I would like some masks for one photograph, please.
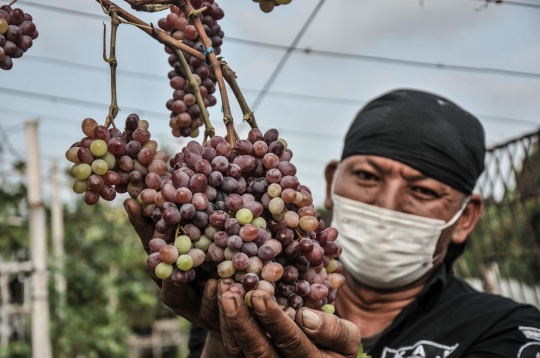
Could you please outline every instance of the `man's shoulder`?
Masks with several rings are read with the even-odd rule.
[[[452,276],[448,277],[448,290],[450,294],[445,298],[451,301],[455,310],[461,310],[472,313],[473,318],[483,314],[491,317],[491,320],[514,320],[525,319],[528,321],[533,321],[540,325],[540,311],[535,307],[529,304],[519,303],[509,298],[498,295],[481,292],[472,287],[469,283],[462,279]]]
[[[518,303],[507,298],[478,291],[461,279],[449,276],[443,289],[438,296],[430,295],[404,320],[403,325],[383,338],[374,351],[374,356],[385,358],[422,356],[427,358],[448,357],[486,357],[505,358],[509,357],[528,358],[540,358],[540,311],[533,306]]]

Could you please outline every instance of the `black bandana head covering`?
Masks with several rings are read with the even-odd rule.
[[[484,169],[485,143],[483,128],[477,118],[450,101],[436,95],[415,90],[401,89],[383,95],[371,101],[358,113],[347,134],[341,160],[353,155],[373,155],[389,158],[405,164],[432,178],[450,186],[470,196],[478,178]]]

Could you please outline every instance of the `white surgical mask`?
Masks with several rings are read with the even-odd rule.
[[[433,267],[434,255],[437,243],[442,230],[454,224],[462,214],[468,201],[467,199],[462,207],[449,222],[395,211],[363,203],[333,194],[333,215],[332,226],[339,230],[338,243],[344,248],[340,259],[349,274],[360,282],[375,288],[396,288],[405,286],[420,278]]]

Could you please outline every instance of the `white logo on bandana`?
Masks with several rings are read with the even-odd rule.
[[[446,358],[457,348],[459,344],[455,344],[454,346],[448,346],[429,341],[423,340],[418,342],[411,346],[403,347],[398,349],[394,349],[386,347],[385,348],[382,354],[382,358]]]

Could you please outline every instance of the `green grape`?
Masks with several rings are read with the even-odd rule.
[[[321,307],[322,311],[323,311],[327,313],[333,314],[335,313],[335,309],[334,305],[328,304],[326,304]]]
[[[104,156],[107,152],[108,147],[106,142],[100,139],[97,139],[92,142],[90,146],[90,150],[94,156],[99,157],[100,157]]]
[[[242,225],[250,224],[253,219],[253,215],[252,213],[249,209],[243,208],[239,210],[238,210],[236,214],[236,220]]]
[[[76,166],[74,170],[75,177],[80,180],[86,180],[92,173],[92,169],[89,164],[84,163],[83,163],[76,165]]]
[[[189,237],[185,235],[180,235],[182,236],[177,237],[174,243],[174,245],[177,249],[180,254],[184,254],[188,253],[191,249],[192,247],[192,243]]]
[[[293,1],[291,0],[275,0],[275,2],[281,5],[285,5],[290,3]],[[285,150],[287,146],[285,144]],[[279,139],[278,140],[279,142]]]
[[[146,204],[142,199],[140,194],[139,194],[136,199],[138,203],[142,206],[144,206]]]
[[[100,159],[97,159],[93,161],[91,165],[91,168],[94,173],[98,175],[104,175],[108,170],[108,166],[106,162],[104,160]]]
[[[245,302],[248,307],[253,307],[251,301],[251,296],[254,291],[255,290],[250,290],[252,291],[248,291],[245,296]]]
[[[197,129],[193,129],[189,136],[192,138],[194,138],[198,137],[199,133],[199,128],[195,128]]]
[[[236,273],[236,269],[233,265],[232,261],[224,261],[219,264],[219,265],[217,269],[218,275],[222,278],[228,278],[232,277]]]
[[[177,268],[183,271],[187,271],[190,270],[193,266],[193,260],[191,256],[186,254],[181,254],[178,258],[176,262]]]
[[[86,180],[76,180],[73,185],[73,191],[78,194],[82,194],[88,190],[88,185]]]
[[[330,258],[328,265],[325,268],[327,272],[327,273],[331,273],[335,271],[337,268],[337,264],[335,259],[334,258]]]
[[[287,150],[288,146],[288,144],[286,140],[282,138],[278,138],[277,141],[282,143],[284,147],[284,150]],[[289,1],[290,3],[290,0]],[[279,4],[279,1],[278,2]]]
[[[108,167],[108,170],[112,170],[114,167],[116,163],[116,157],[111,153],[107,151],[104,155],[99,158],[103,160],[107,163]]]
[[[163,279],[170,277],[173,271],[173,266],[170,264],[163,262],[162,262],[156,266],[155,273],[158,278]]]
[[[253,219],[251,223],[256,226],[259,227],[266,228],[267,226],[266,220],[261,217],[259,217],[254,219]]]
[[[276,221],[280,221],[284,219],[286,212],[282,212],[278,214],[272,214],[273,219]]]
[[[275,197],[269,202],[268,207],[270,212],[275,215],[281,214],[284,211],[285,207],[283,200],[279,197]]]
[[[8,24],[6,20],[2,19],[0,19],[0,35],[2,35],[6,33],[8,29]]]
[[[215,234],[219,231],[220,231],[220,228],[214,227],[216,226],[208,225],[205,229],[205,234],[208,238],[213,239],[214,239]]]
[[[201,235],[199,239],[193,242],[194,247],[200,249],[204,251],[207,251],[209,247],[212,243],[212,239],[211,241],[206,235]]]

